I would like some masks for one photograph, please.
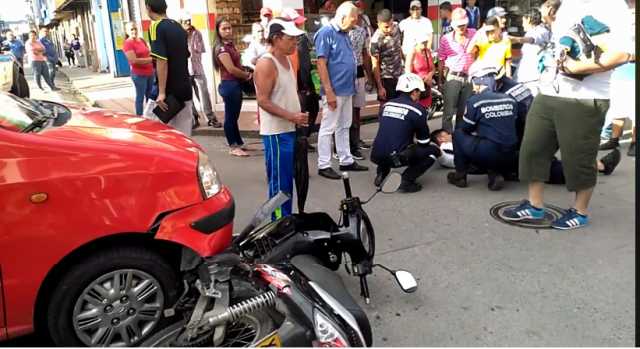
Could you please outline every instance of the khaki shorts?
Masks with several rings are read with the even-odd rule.
[[[549,180],[550,167],[553,156],[560,149],[567,189],[571,191],[578,191],[595,187],[597,180],[597,171],[596,162],[600,140],[600,134],[609,104],[609,100],[597,99],[575,99],[550,96],[539,94],[535,98],[528,113],[519,159],[519,176],[521,181],[526,182],[536,181],[545,182]]]
[[[356,81],[356,93],[353,97],[353,107],[356,108],[363,108],[366,104],[366,89],[365,87],[366,83],[366,79],[367,78],[363,77],[361,78],[357,78]]]

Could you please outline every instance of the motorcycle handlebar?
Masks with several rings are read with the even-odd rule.
[[[348,172],[343,172],[342,175],[343,183],[344,185],[345,195],[347,199],[352,198],[352,193],[350,183],[349,176]]]

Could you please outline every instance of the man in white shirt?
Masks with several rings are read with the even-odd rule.
[[[545,70],[541,75],[540,92],[534,100],[528,114],[524,137],[520,150],[519,169],[520,181],[529,183],[529,198],[513,209],[504,210],[503,218],[514,221],[544,219],[544,182],[548,180],[551,160],[559,148],[562,156],[567,189],[576,193],[574,205],[550,225],[554,228],[565,230],[579,228],[588,224],[587,209],[597,181],[597,170],[594,165],[598,151],[601,130],[609,104],[609,88],[612,69],[633,59],[634,46],[630,37],[631,25],[619,19],[622,13],[629,12],[624,0],[565,0],[560,7],[552,32],[556,55],[551,59],[545,60]],[[584,25],[598,52],[582,52],[586,46],[580,44],[580,37],[572,34],[578,23]],[[565,44],[572,41],[578,45],[572,44],[565,48]]]
[[[429,37],[427,48],[432,49],[433,33],[433,28],[430,20],[422,15],[422,6],[421,1],[415,0],[410,2],[410,16],[399,23],[399,28],[403,35],[402,50],[405,56],[409,54],[415,47],[419,40],[425,36]]]

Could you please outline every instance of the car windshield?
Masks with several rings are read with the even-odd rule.
[[[13,131],[19,132],[23,130],[36,119],[44,116],[45,112],[35,104],[30,103],[30,101],[23,99],[7,93],[0,93],[0,120],[0,127]]]

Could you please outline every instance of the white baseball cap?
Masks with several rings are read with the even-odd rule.
[[[268,33],[267,37],[270,37],[275,34],[281,32],[287,35],[292,36],[299,36],[304,34],[305,32],[301,30],[296,27],[293,21],[286,21],[279,19],[274,19],[269,22],[268,27]]]
[[[407,92],[408,93],[413,91],[417,89],[424,93],[425,87],[422,78],[416,74],[412,73],[405,73],[398,78],[398,82],[396,88],[397,91]]]

